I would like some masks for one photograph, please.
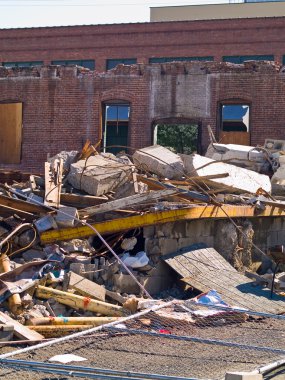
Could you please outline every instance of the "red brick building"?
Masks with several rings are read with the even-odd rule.
[[[119,145],[130,149],[153,144],[155,126],[159,124],[195,124],[199,133],[198,149],[204,150],[208,143],[207,127],[209,123],[220,141],[264,145],[265,138],[285,139],[285,117],[284,76],[281,65],[285,51],[284,35],[285,17],[270,18],[149,23],[140,24],[106,25],[0,30],[0,60],[4,66],[0,68],[0,168],[13,168],[42,171],[47,154],[53,154],[61,150],[80,149],[87,138],[95,142],[102,139],[102,146]],[[118,62],[134,64],[126,66],[121,65],[112,70],[106,71],[107,67],[115,66]],[[257,60],[236,65],[221,61],[243,62],[249,59]],[[94,67],[95,71],[77,67],[71,64]],[[197,61],[167,63],[173,60]],[[50,65],[60,62],[68,67]],[[274,60],[281,63],[266,62],[261,59]]]
[[[41,64],[47,65],[58,62],[67,64],[74,63],[93,68],[100,72],[106,71],[107,67],[113,67],[117,62],[126,63],[144,63],[163,62],[176,59],[191,60],[213,60],[217,62],[225,61],[238,63],[247,59],[267,59],[283,62],[285,54],[284,34],[285,30],[285,17],[263,18],[189,21],[164,22],[83,26],[53,27],[13,29],[0,29],[0,62],[7,67],[18,65]]]
[[[177,123],[198,125],[202,149],[208,145],[207,124],[211,125],[218,139],[225,140],[227,132],[236,144],[241,136],[246,136],[252,145],[264,144],[265,138],[283,139],[285,135],[285,78],[281,66],[267,62],[250,62],[240,65],[225,63],[180,62],[167,64],[120,66],[104,74],[90,71],[75,67],[61,67],[51,66],[39,68],[15,69],[0,68],[0,123],[1,127],[0,144],[1,167],[42,171],[44,161],[48,153],[53,154],[61,150],[80,149],[87,138],[96,143],[106,131],[105,145],[121,145],[133,148],[149,145],[153,142],[153,127],[160,123],[173,124]],[[223,120],[221,111],[223,106],[239,105],[248,111],[248,129],[244,131],[229,132],[222,125],[233,120]],[[114,126],[118,133],[117,137],[111,136]],[[110,124],[101,121],[110,110],[107,120]]]

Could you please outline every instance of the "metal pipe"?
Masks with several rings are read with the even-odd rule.
[[[2,247],[13,235],[24,227],[28,227],[27,226],[31,227],[33,226],[29,223],[26,223],[22,224],[18,226],[6,237],[0,242],[0,250]],[[28,198],[27,196],[26,198]]]
[[[44,368],[65,370],[69,370],[69,372],[75,372],[77,371],[87,373],[92,373],[108,375],[120,376],[124,376],[132,379],[134,375],[137,378],[154,380],[158,379],[165,380],[185,380],[185,379],[189,380],[189,378],[173,376],[154,374],[142,373],[126,371],[119,371],[115,370],[98,368],[88,367],[74,366],[63,364],[57,364],[51,363],[39,362],[20,360],[7,359],[7,360],[0,361],[2,365],[7,365],[23,367]]]

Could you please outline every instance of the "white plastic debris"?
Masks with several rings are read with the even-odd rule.
[[[149,259],[144,251],[140,251],[142,252],[138,252],[135,256],[130,256],[130,255],[127,251],[121,258],[124,264],[129,267],[134,268],[138,268],[143,267],[147,265],[149,261]]]
[[[50,361],[54,361],[59,362],[65,364],[72,362],[78,362],[85,361],[88,359],[72,354],[63,354],[61,355],[56,355],[49,359],[48,360]]]

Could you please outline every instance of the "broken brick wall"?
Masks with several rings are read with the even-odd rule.
[[[250,62],[240,65],[210,62],[206,63],[198,62],[177,62],[165,64],[120,66],[106,73],[99,73],[75,67],[59,67],[51,66],[22,69],[12,69],[0,68],[0,102],[23,102],[23,130],[21,163],[17,165],[0,163],[0,168],[19,169],[25,171],[42,172],[44,162],[48,153],[52,155],[62,150],[80,149],[88,138],[94,143],[98,142],[101,126],[100,109],[103,102],[116,101],[129,102],[131,108],[129,126],[128,145],[134,149],[153,144],[153,128],[156,122],[178,123],[193,122],[199,124],[201,129],[201,144],[204,152],[208,144],[207,124],[210,124],[219,139],[218,129],[219,121],[219,103],[225,101],[250,103],[250,129],[252,145],[263,145],[265,138],[283,139],[285,135],[284,75],[279,65],[267,62]]]
[[[194,244],[203,243],[209,247],[213,247],[238,270],[242,270],[243,267],[250,268],[254,262],[262,262],[262,270],[265,271],[272,266],[271,261],[259,251],[266,253],[269,248],[278,245],[285,245],[285,223],[284,218],[280,217],[247,218],[234,219],[234,225],[230,220],[224,219],[215,220],[211,219],[184,221],[153,226],[144,227],[145,250],[153,263],[156,264],[161,261],[161,257],[168,254],[176,252],[183,248],[187,247]]]

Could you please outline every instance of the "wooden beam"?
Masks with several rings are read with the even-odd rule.
[[[163,190],[151,192],[144,194],[136,194],[125,198],[119,199],[105,203],[101,205],[96,206],[83,209],[79,211],[79,217],[89,217],[93,215],[110,211],[114,211],[120,209],[125,209],[128,207],[146,202],[152,202],[162,198],[168,197],[177,193],[177,188],[172,188],[174,189]]]
[[[41,326],[29,326],[30,331],[34,333],[38,333],[42,335],[46,338],[54,338],[63,336],[82,331],[89,329],[93,327],[92,325],[68,325],[64,326],[64,325],[60,326],[54,325],[43,326],[39,325]]]
[[[20,199],[10,198],[6,196],[2,195],[0,195],[0,205],[4,207],[5,206],[6,207],[24,212],[35,214],[44,214],[48,212],[48,209],[43,205],[38,205],[21,200]]]
[[[10,317],[4,313],[0,311],[0,322],[6,324],[12,324],[14,327],[14,334],[21,339],[23,339],[28,340],[32,342],[33,341],[43,340],[44,336],[35,331],[31,331],[28,327],[23,325]]]
[[[61,203],[65,205],[69,205],[78,208],[83,208],[93,206],[95,206],[106,202],[109,201],[109,198],[103,195],[104,196],[79,195],[81,194],[71,193],[61,193],[60,200],[61,198]],[[34,194],[44,197],[44,193],[46,193],[42,190],[36,190],[35,189]]]
[[[76,309],[81,309],[98,313],[109,316],[123,316],[123,309],[122,307],[100,301],[66,292],[46,287],[39,285],[36,290],[37,297],[45,299],[53,298],[58,302]]]
[[[124,218],[120,218],[99,223],[91,224],[101,234],[109,234],[116,233],[121,231],[130,230],[140,227],[184,220],[205,219],[217,219],[230,217],[233,218],[271,217],[285,217],[285,211],[276,207],[266,206],[264,210],[257,214],[254,206],[247,206],[225,205],[221,206],[207,205],[204,206],[198,205],[183,209],[179,209],[152,213],[148,213],[141,215],[132,216]],[[84,238],[90,236],[95,235],[95,232],[87,226],[83,226],[56,230],[52,230],[41,233],[40,237],[42,244],[49,244],[58,241],[70,240],[77,238]]]
[[[59,326],[64,325],[86,325],[99,326],[108,323],[116,321],[120,319],[120,317],[41,317],[37,318],[33,318],[29,319],[27,324],[30,325],[36,326],[45,325],[55,325]]]

